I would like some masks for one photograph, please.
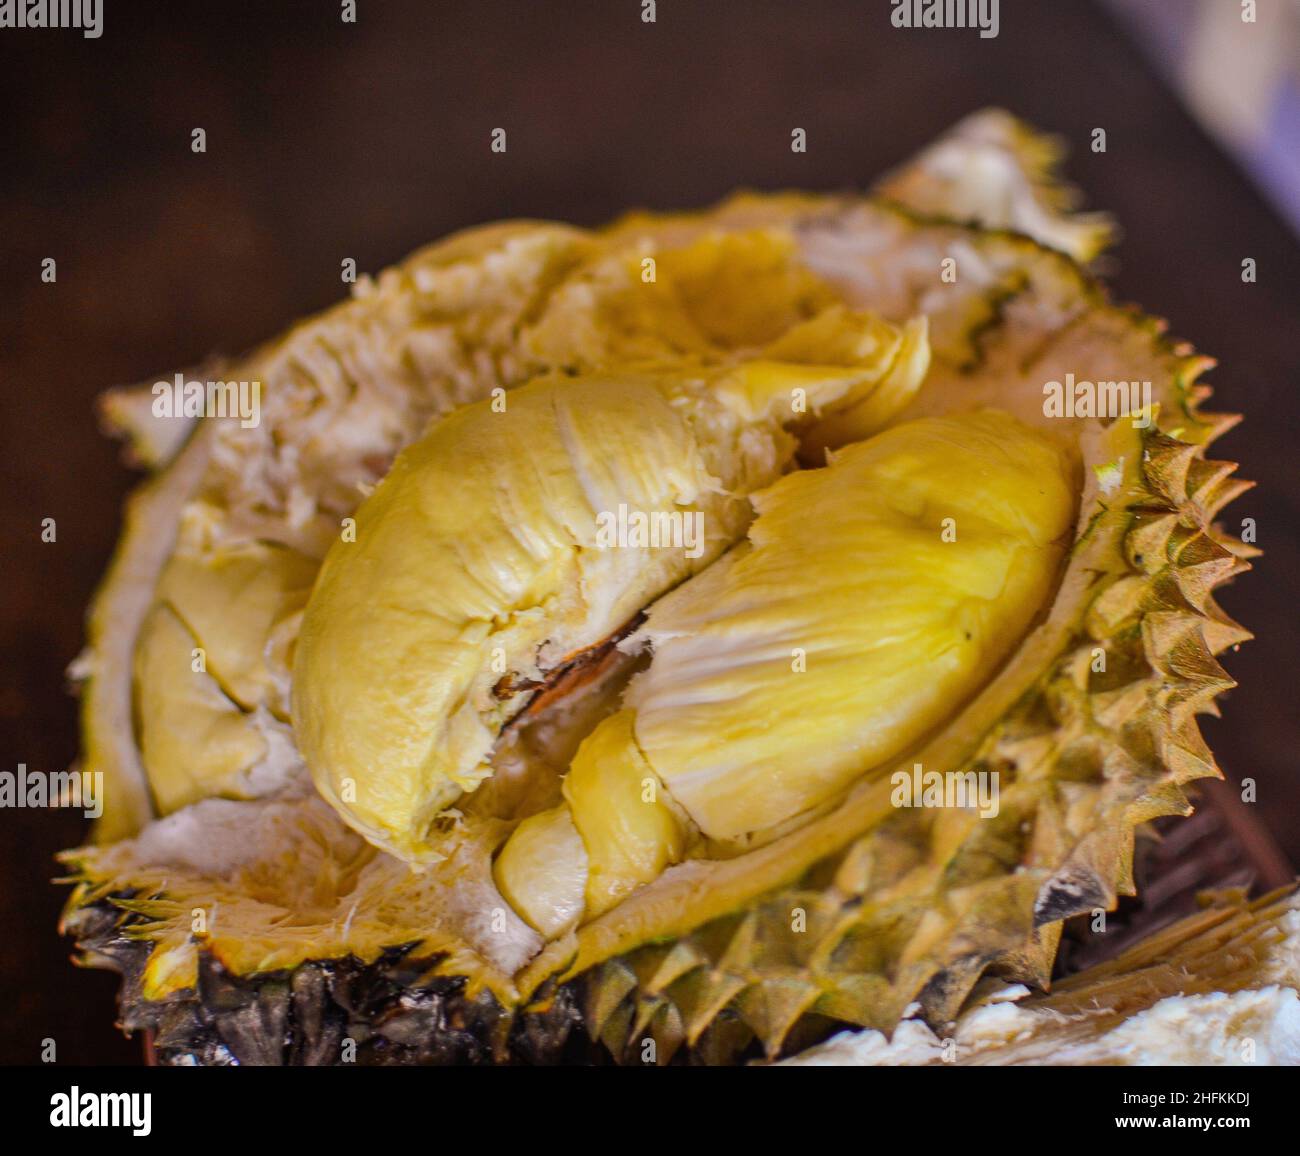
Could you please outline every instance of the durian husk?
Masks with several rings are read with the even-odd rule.
[[[96,842],[108,843],[133,835],[154,816],[154,804],[134,732],[132,676],[136,643],[154,600],[158,579],[176,543],[182,508],[202,477],[212,452],[210,426],[195,433],[164,473],[148,480],[133,493],[126,507],[123,530],[108,571],[93,602],[87,621],[87,647],[72,669],[73,676],[81,683],[81,719],[83,762],[87,769],[102,772],[105,792],[103,811],[93,830]]]
[[[1064,155],[1063,143],[1057,138],[1033,130],[1002,109],[987,108],[968,115],[897,170],[886,175],[875,185],[877,194],[898,202],[914,213],[1018,231],[1085,264],[1093,260],[1118,237],[1115,222],[1104,212],[1076,212],[1082,198],[1078,189],[1060,179],[1058,171]]]
[[[1201,910],[1152,932],[1113,957],[1058,981],[1050,993],[1032,994],[986,978],[955,1022],[943,1026],[943,1039],[915,1024],[890,1045],[876,1036],[874,1049],[861,1049],[862,1039],[847,1033],[788,1062],[799,1063],[946,1064],[979,1066],[1252,1062],[1243,1037],[1270,1025],[1260,1023],[1278,1003],[1295,1002],[1300,984],[1300,893],[1293,882],[1250,901],[1235,890],[1200,893]],[[1193,1022],[1203,1008],[1212,1008],[1234,1029],[1230,1032],[1163,1033],[1146,1037],[1133,1019],[1167,1001],[1191,1002],[1185,1013]],[[1293,1036],[1288,1050],[1300,1046]]]
[[[977,822],[890,807],[888,774],[873,775],[822,816],[758,851],[731,860],[686,863],[508,975],[458,938],[418,928],[377,929],[362,949],[311,940],[251,968],[243,959],[229,967],[186,929],[185,910],[165,909],[171,891],[209,894],[220,881],[172,872],[162,881],[86,849],[67,855],[78,883],[65,919],[90,961],[125,971],[124,1026],[160,1029],[163,1054],[184,1059],[331,1057],[303,1040],[342,1007],[350,1029],[371,1031],[374,1059],[555,1059],[572,1050],[576,1022],[615,1059],[638,1057],[637,1043],[653,1038],[655,1060],[727,1061],[756,1051],[775,1057],[844,1024],[891,1029],[913,1001],[934,1024],[950,1020],[985,972],[1045,987],[1063,919],[1131,892],[1134,830],[1156,816],[1188,813],[1187,783],[1219,772],[1195,722],[1231,684],[1215,656],[1249,636],[1214,603],[1213,590],[1246,567],[1248,550],[1214,527],[1216,512],[1244,489],[1231,464],[1206,460],[1206,448],[1237,419],[1200,411],[1208,390],[1196,380],[1209,361],[1165,340],[1161,322],[1113,305],[1076,263],[1018,233],[940,222],[881,201],[794,195],[741,195],[707,214],[627,218],[602,235],[606,245],[683,241],[702,232],[777,223],[795,230],[810,266],[840,284],[849,301],[894,317],[928,314],[935,356],[928,383],[906,416],[994,405],[1046,429],[1040,384],[1069,370],[1094,378],[1151,379],[1158,425],[1139,431],[1127,419],[1075,426],[1086,475],[1077,541],[1052,606],[1003,671],[946,727],[898,765],[999,770],[1003,784],[1001,817]],[[149,984],[150,956],[165,942],[184,957],[181,983]],[[939,283],[935,270],[946,255],[963,271],[954,284]],[[381,991],[357,1020],[357,988]],[[375,1029],[379,1021],[403,1023],[396,1042]],[[273,1043],[287,1022],[293,1027],[288,1053]]]

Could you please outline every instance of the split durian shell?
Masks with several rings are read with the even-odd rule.
[[[64,920],[90,961],[125,971],[124,1025],[156,1029],[163,1057],[221,1062],[332,1062],[341,1031],[362,1033],[374,1060],[557,1059],[576,1046],[576,1026],[620,1060],[653,1038],[655,1060],[727,1061],[755,1049],[774,1057],[845,1023],[890,1030],[914,1001],[935,1024],[952,1018],[985,972],[1046,985],[1063,918],[1112,903],[1130,888],[1133,832],[1150,818],[1188,812],[1187,783],[1218,772],[1195,721],[1231,683],[1214,657],[1248,636],[1214,604],[1213,589],[1245,568],[1247,551],[1213,524],[1218,510],[1246,487],[1205,450],[1235,419],[1202,411],[1205,359],[1165,340],[1161,323],[1114,305],[1071,258],[1014,231],[939,220],[946,194],[963,217],[1003,200],[941,190],[922,166],[890,191],[918,195],[920,215],[892,202],[848,197],[742,195],[705,214],[631,217],[598,234],[528,224],[475,232],[379,280],[399,340],[460,307],[474,333],[508,333],[475,288],[521,246],[530,256],[518,309],[532,313],[575,273],[620,249],[681,248],[702,237],[777,229],[794,238],[799,257],[851,304],[896,320],[925,315],[933,358],[927,380],[902,417],[996,407],[1046,429],[1041,383],[1066,374],[1152,381],[1156,425],[1080,420],[1070,428],[1086,473],[1075,545],[1050,606],[999,675],[906,762],[1000,771],[1004,785],[1000,818],[966,824],[889,806],[887,774],[860,784],[820,817],[746,856],[681,864],[598,919],[547,945],[516,920],[504,938],[474,922],[491,912],[490,827],[452,834],[456,852],[422,877],[372,849],[313,796],[205,800],[147,827],[153,810],[130,723],[130,658],[186,507],[210,480],[215,427],[200,428],[135,502],[118,559],[92,618],[86,759],[105,770],[111,792],[100,845],[66,855],[77,885]],[[253,372],[301,378],[326,395],[347,374],[320,349],[356,326],[365,295],[262,352]],[[521,380],[532,363],[504,338],[495,356],[420,389],[421,413],[445,412],[497,379]],[[257,830],[264,843],[221,857],[176,855],[184,835]],[[1012,170],[1041,209],[1045,154],[1032,148]],[[1087,258],[1099,247],[1104,227],[1091,221],[1087,230],[1045,236]],[[292,521],[292,545],[308,553],[321,542],[311,512]],[[1038,139],[1015,134],[963,143],[977,155]],[[191,912],[215,903],[226,914],[196,933]],[[329,488],[314,499],[333,517],[346,499]],[[373,443],[395,453],[396,423]],[[471,912],[448,910],[451,893],[460,894]],[[958,277],[944,282],[937,272],[951,258]],[[1027,213],[997,225],[1034,226]]]

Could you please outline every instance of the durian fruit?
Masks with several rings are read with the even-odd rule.
[[[966,141],[973,157],[995,146],[1017,163],[979,168],[980,194],[924,176],[894,186],[924,190],[923,213],[880,198],[742,195],[704,214],[635,215],[593,234],[542,225],[501,226],[439,248],[226,373],[265,381],[264,430],[204,420],[132,507],[121,551],[93,613],[86,699],[86,763],[105,771],[110,797],[98,844],[65,854],[75,887],[64,918],[88,962],[123,971],[123,1026],[151,1030],[164,1063],[337,1063],[351,1053],[368,1062],[617,1060],[715,1062],[792,1053],[846,1025],[892,1030],[906,1014],[947,1024],[985,975],[1045,987],[1064,917],[1111,904],[1132,886],[1133,831],[1152,818],[1189,811],[1186,783],[1217,771],[1195,721],[1231,683],[1214,656],[1247,637],[1214,603],[1213,589],[1245,568],[1248,551],[1213,523],[1218,510],[1245,487],[1205,450],[1234,420],[1202,411],[1204,359],[1165,340],[1158,322],[1114,305],[1068,255],[1016,232],[946,219],[1017,201],[995,195],[1028,182],[1050,226],[1058,214],[1034,149]],[[790,389],[805,371],[842,381],[844,326],[870,313],[891,352],[873,361],[870,395],[796,420],[798,484],[872,445],[928,418],[975,425],[980,409],[1030,428],[1068,462],[1074,514],[1063,559],[1037,604],[1026,594],[1018,640],[895,753],[773,828],[728,839],[681,837],[651,831],[637,872],[659,872],[592,917],[561,908],[530,926],[499,887],[493,860],[512,839],[582,880],[580,770],[594,733],[616,738],[657,658],[610,637],[557,669],[501,727],[479,786],[420,817],[420,871],[357,833],[317,790],[282,708],[296,693],[294,583],[259,620],[268,633],[256,657],[241,650],[239,689],[219,651],[205,674],[267,745],[260,761],[206,778],[208,794],[161,817],[141,752],[136,707],[148,697],[133,673],[145,623],[164,606],[206,653],[201,626],[159,588],[171,556],[265,546],[319,562],[351,517],[364,537],[366,492],[382,502],[394,462],[505,389],[505,416],[526,391],[601,381],[697,382],[700,410],[767,427],[757,399]],[[998,773],[998,816],[893,804],[893,778],[917,765],[960,774]],[[1127,414],[1054,416],[1043,387],[1067,378],[1151,383]],[[597,787],[640,751],[623,740],[591,758]],[[1045,229],[1020,207],[1008,222],[1090,255],[1069,230]],[[789,455],[737,493],[737,505],[795,463]],[[674,578],[684,598],[724,560]],[[659,582],[643,591],[652,632]],[[448,503],[471,503],[448,481]]]
[[[305,604],[318,568],[310,558],[282,545],[253,542],[202,549],[183,541],[160,572],[156,603],[144,621],[137,644],[135,677],[140,754],[158,809],[165,814],[215,793],[252,798],[276,784],[273,744],[289,744],[286,653],[278,641]]]

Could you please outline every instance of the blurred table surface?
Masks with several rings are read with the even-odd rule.
[[[105,386],[175,371],[215,351],[237,351],[341,296],[340,261],[349,256],[371,272],[450,230],[495,218],[532,215],[595,224],[635,205],[664,208],[704,205],[736,187],[859,188],[970,110],[996,103],[1064,136],[1072,147],[1069,175],[1125,226],[1113,278],[1116,294],[1170,319],[1172,331],[1220,358],[1217,405],[1248,416],[1219,446],[1260,483],[1229,514],[1255,518],[1266,557],[1221,600],[1261,637],[1225,659],[1240,688],[1206,729],[1228,777],[1257,779],[1260,812],[1295,862],[1300,862],[1297,448],[1300,248],[1246,180],[1193,122],[1107,15],[1084,0],[1002,0],[1000,36],[982,41],[973,30],[893,30],[885,0],[726,3],[659,0],[656,24],[642,22],[640,0],[540,3],[359,0],[357,25],[342,24],[337,3],[319,2],[139,5],[107,1],[101,40],[61,31],[0,31],[0,280],[4,589],[0,612],[5,661],[0,693],[4,767],[61,770],[76,756],[75,702],[64,693],[63,668],[81,647],[84,608],[117,536],[121,501],[134,480],[95,426],[91,400]],[[0,815],[0,964],[11,1017],[0,1060],[35,1062],[42,1038],[55,1038],[60,1062],[137,1062],[140,1048],[114,1034],[113,978],[68,967],[68,945],[57,937],[53,853],[82,837],[78,814],[8,810]],[[56,257],[58,282],[41,284],[40,261]],[[507,128],[508,153],[489,151],[489,133]],[[1242,258],[1258,260],[1258,283],[1242,284]],[[807,153],[790,152],[791,128],[807,130]],[[207,154],[190,152],[192,128],[207,130]],[[40,542],[42,518],[57,518],[57,542]],[[1086,147],[1095,127],[1108,132],[1104,155]]]

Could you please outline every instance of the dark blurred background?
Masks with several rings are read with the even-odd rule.
[[[0,463],[4,581],[0,609],[4,770],[61,771],[77,754],[75,703],[64,691],[64,668],[82,646],[84,608],[117,536],[121,501],[135,480],[96,428],[92,400],[106,386],[170,373],[217,351],[238,351],[341,296],[340,260],[373,272],[441,233],[494,218],[527,215],[595,224],[633,206],[701,206],[738,187],[860,188],[970,110],[995,103],[1065,137],[1072,149],[1068,174],[1125,226],[1112,277],[1116,293],[1170,319],[1173,332],[1220,358],[1217,405],[1248,416],[1219,446],[1261,484],[1228,512],[1255,519],[1266,558],[1222,598],[1228,610],[1261,635],[1225,663],[1241,684],[1205,728],[1229,778],[1257,778],[1260,814],[1294,862],[1300,862],[1300,658],[1296,386],[1300,380],[1300,246],[1237,163],[1168,86],[1180,40],[1140,42],[1112,6],[1080,0],[1001,0],[999,32],[893,29],[887,0],[746,1],[660,0],[653,25],[641,21],[641,1],[358,0],[356,25],[342,23],[338,0],[242,3],[104,0],[104,36],[87,40],[74,31],[0,29]],[[54,928],[63,894],[51,885],[54,852],[82,839],[79,812],[0,810],[0,972],[9,1027],[0,1036],[0,1060],[36,1063],[42,1038],[55,1038],[60,1063],[139,1062],[140,1046],[115,1034],[112,976],[75,971]],[[1284,0],[1259,0],[1260,44],[1281,34]],[[1249,48],[1223,61],[1252,82]],[[489,133],[507,128],[508,153],[490,152]],[[40,282],[41,259],[57,259],[57,283]],[[39,541],[44,517],[57,518],[57,543]],[[1242,284],[1243,258],[1258,260],[1258,283]],[[794,126],[807,130],[807,153],[790,152]],[[190,152],[193,128],[206,129],[207,154]],[[1108,132],[1104,155],[1087,148],[1095,127]]]

